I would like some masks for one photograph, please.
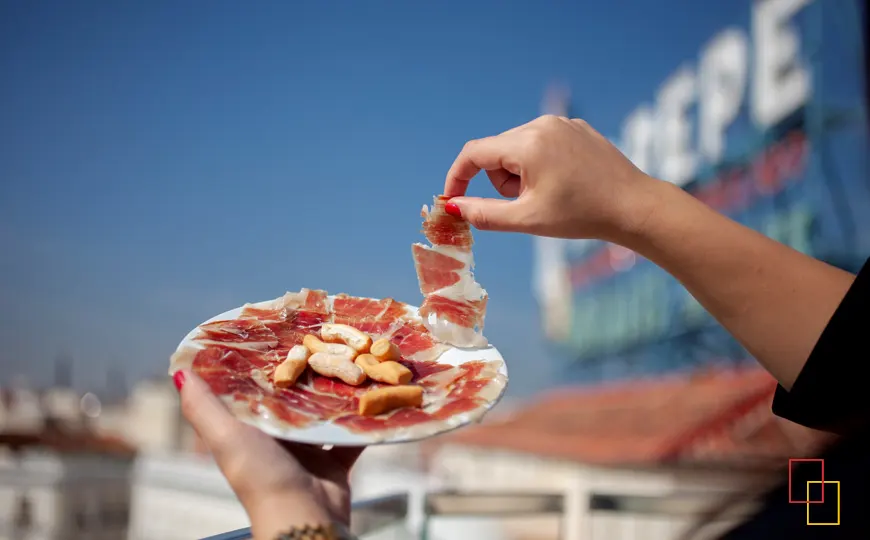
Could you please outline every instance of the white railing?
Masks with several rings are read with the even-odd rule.
[[[441,492],[426,494],[424,502],[424,523],[419,537],[423,540],[428,538],[430,520],[439,517],[490,517],[497,518],[550,515],[561,516],[564,512],[562,495],[552,494],[517,493],[503,493]],[[355,502],[353,506],[352,523],[352,532],[359,537],[369,535],[388,527],[403,524],[408,512],[408,494],[396,494],[384,497]],[[251,538],[249,527],[208,537],[201,540],[247,540]]]
[[[739,501],[734,504],[725,503],[721,495],[687,492],[653,496],[593,493],[589,499],[589,518],[582,538],[590,540],[645,540],[662,538],[677,539],[699,522],[705,522],[705,527],[692,537],[699,539],[718,538],[721,534],[747,516],[753,509],[751,502]],[[720,508],[721,512],[710,513],[714,508]]]
[[[675,493],[663,496],[644,496],[620,494],[592,494],[589,499],[589,519],[579,537],[590,540],[637,540],[653,538],[676,538],[711,508],[715,507],[722,499],[707,493]],[[431,520],[441,517],[488,517],[497,519],[550,516],[558,518],[560,522],[555,538],[567,538],[563,522],[565,514],[565,498],[562,494],[542,493],[469,492],[446,491],[426,494],[424,498],[423,523],[418,538],[425,540],[429,538]],[[408,494],[397,494],[355,503],[352,519],[354,534],[360,537],[372,534],[387,527],[403,525],[408,511]],[[711,522],[700,537],[717,536],[750,513],[753,507],[744,504],[727,505],[727,510],[709,518]],[[202,540],[246,540],[250,538],[250,529],[240,529],[207,538]]]

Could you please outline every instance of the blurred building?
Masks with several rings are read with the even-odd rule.
[[[675,376],[653,381],[635,381],[582,390],[570,389],[549,393],[504,420],[463,430],[426,443],[432,473],[441,489],[451,489],[462,492],[529,493],[552,493],[564,495],[567,508],[562,520],[535,518],[500,523],[499,539],[555,539],[560,526],[566,539],[672,539],[700,518],[697,514],[645,516],[629,512],[597,513],[594,500],[610,496],[641,496],[661,498],[684,494],[708,498],[711,505],[737,493],[743,502],[765,485],[785,480],[787,459],[811,455],[828,437],[775,417],[769,409],[776,382],[762,369],[737,371],[721,370],[689,376]]]
[[[212,460],[206,455],[189,453],[157,454],[152,453],[141,456],[137,462],[133,476],[132,511],[128,540],[185,540],[204,537],[249,526],[248,520],[243,508]]]
[[[11,387],[0,390],[0,431],[38,431],[44,426],[44,416],[39,394],[35,391],[19,383]]]
[[[418,443],[373,446],[366,449],[351,474],[354,500],[365,500],[400,493],[409,493],[409,511],[404,523],[405,535],[398,537],[395,530],[384,531],[383,536],[372,536],[372,540],[378,539],[401,540],[408,538],[423,538],[422,533],[424,522],[425,497],[427,493],[439,491],[448,487],[439,476],[430,474],[428,457],[425,451],[427,445]],[[500,540],[505,537],[499,523],[487,518],[466,518],[459,519],[439,519],[428,525],[426,538],[433,540]]]
[[[2,415],[0,419],[0,539],[16,540],[33,539],[118,539],[126,536],[129,512],[130,477],[135,457],[134,448],[117,437],[101,436],[93,430],[89,421],[89,400],[64,387],[54,388],[39,392],[20,386],[2,391]]]
[[[61,384],[38,390],[21,383],[0,391],[0,540],[39,539],[118,539],[153,540],[197,538],[247,526],[246,514],[190,425],[182,417],[177,393],[169,378],[143,380],[132,386],[128,395],[110,395],[102,400],[92,393],[79,393]]]
[[[133,540],[161,540],[197,538],[247,526],[247,518],[242,507],[192,428],[182,416],[178,394],[169,377],[142,380],[133,385],[125,399],[114,401],[103,407],[95,423],[100,433],[120,435],[138,450],[139,454],[130,476],[130,517],[128,539]]]
[[[154,453],[161,454],[192,450],[194,443],[194,432],[182,415],[177,391],[168,377],[144,380],[134,385],[126,401],[123,414],[118,414],[126,419],[120,433],[143,453]]]
[[[140,539],[191,538],[245,525],[244,512],[211,460],[191,453],[202,450],[191,427],[182,417],[177,392],[168,378],[141,380],[126,394],[111,385],[103,399],[92,393],[80,393],[69,387],[72,364],[64,358],[56,364],[54,386],[36,390],[20,380],[0,391],[0,539],[119,539],[128,537]],[[153,515],[161,515],[164,519],[154,520]]]

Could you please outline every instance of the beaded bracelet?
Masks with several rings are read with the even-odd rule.
[[[334,525],[319,525],[315,527],[307,525],[301,528],[295,528],[276,537],[275,540],[355,540],[348,531],[342,527],[340,528]]]

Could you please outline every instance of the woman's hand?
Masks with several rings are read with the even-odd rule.
[[[583,121],[554,116],[542,116],[531,122],[498,135],[468,142],[448,172],[444,192],[454,205],[447,210],[459,213],[478,229],[518,232],[562,238],[591,238],[614,240],[621,234],[639,228],[656,207],[656,187],[663,183],[645,175],[605,138]],[[469,181],[481,170],[485,170],[497,191],[505,197],[517,199],[511,201],[464,197]]]
[[[349,471],[363,448],[337,448],[327,451],[314,446],[282,442],[234,418],[218,397],[214,395],[204,381],[187,370],[175,373],[174,380],[181,394],[182,412],[211,451],[217,464],[244,507],[251,521],[254,538],[268,540],[295,527],[326,525],[337,522],[347,526],[349,522],[350,504]]]

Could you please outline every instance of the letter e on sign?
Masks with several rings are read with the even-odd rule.
[[[696,95],[696,79],[693,71],[686,66],[679,70],[665,82],[658,94],[656,126],[658,131],[655,148],[658,174],[666,181],[682,186],[694,177],[697,161],[691,146],[691,124],[687,116],[688,109],[694,102]]]
[[[746,34],[738,28],[731,28],[719,33],[705,50],[701,59],[699,71],[699,149],[701,154],[708,163],[718,163],[724,152],[724,137],[727,127],[733,122],[739,111],[743,101],[747,79],[747,62],[748,46]]]
[[[754,3],[752,14],[752,29],[755,52],[755,61],[753,81],[752,115],[755,122],[765,128],[772,126],[805,103],[809,95],[811,86],[810,75],[800,59],[798,33],[791,21],[792,17],[811,0],[761,0]]]

